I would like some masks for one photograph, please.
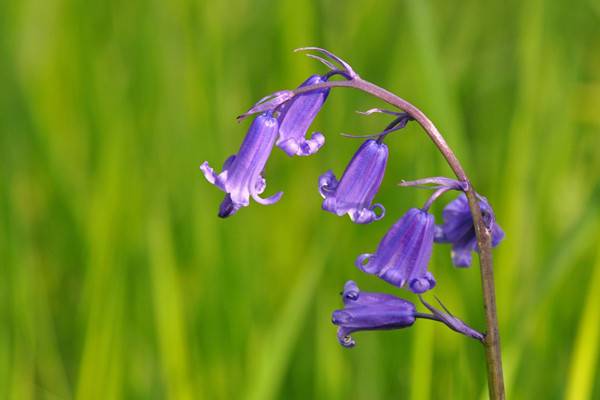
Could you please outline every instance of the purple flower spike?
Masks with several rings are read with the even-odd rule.
[[[436,283],[432,274],[426,270],[431,254],[434,237],[434,216],[420,209],[412,208],[401,219],[396,222],[386,234],[380,243],[375,254],[362,254],[357,258],[355,263],[358,268],[367,273],[376,275],[399,288],[408,285],[408,289],[417,294],[422,293],[434,287]]]
[[[440,243],[452,243],[452,251],[451,255],[453,264],[458,267],[470,267],[472,260],[472,251],[478,251],[475,230],[467,199],[465,194],[461,194],[458,198],[448,204],[443,211],[443,217],[444,223],[440,226],[436,226],[435,238],[435,242]],[[479,196],[479,203],[485,225],[492,231],[492,246],[496,247],[504,237],[504,233],[500,227],[496,222],[494,213],[486,198]]]
[[[322,89],[298,95],[294,97],[286,103],[282,105],[280,114],[278,118],[279,122],[279,138],[275,144],[290,156],[307,156],[316,152],[324,144],[325,140],[324,136],[318,132],[313,133],[310,139],[305,139],[305,136],[314,119],[322,107],[331,89]],[[299,86],[300,88],[326,82],[327,79],[318,75],[313,75]]]
[[[269,205],[278,201],[283,193],[279,192],[268,198],[264,199],[259,196],[265,189],[267,183],[261,174],[273,148],[278,131],[278,122],[269,112],[260,115],[253,121],[237,154],[229,157],[225,162],[221,173],[216,174],[206,161],[199,167],[208,181],[227,193],[219,209],[219,217],[225,218],[236,213],[240,208],[248,205],[250,196],[257,202],[264,205]]]
[[[338,326],[337,336],[340,343],[345,347],[352,347],[356,344],[350,334],[357,331],[370,330],[384,330],[399,329],[411,326],[415,320],[415,307],[413,303],[388,294],[361,292],[353,281],[349,281],[345,284],[343,293],[344,309],[333,311],[332,322]]]
[[[380,204],[371,204],[382,182],[388,158],[388,148],[384,143],[374,140],[366,140],[355,154],[338,182],[332,171],[328,171],[319,177],[319,192],[324,199],[322,208],[339,216],[348,214],[354,223],[365,224],[383,218],[386,209]],[[381,211],[376,214],[376,210]]]

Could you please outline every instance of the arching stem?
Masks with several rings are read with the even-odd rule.
[[[332,81],[304,87],[294,90],[295,95],[323,88],[344,87],[357,89],[367,93],[407,113],[418,122],[441,153],[458,179],[465,184],[469,207],[473,218],[478,245],[484,307],[487,331],[483,342],[486,354],[490,399],[495,400],[504,400],[505,396],[499,332],[498,326],[493,269],[493,262],[491,250],[491,233],[484,224],[476,194],[461,164],[443,137],[429,118],[420,110],[410,103],[385,89],[357,77],[350,80]]]

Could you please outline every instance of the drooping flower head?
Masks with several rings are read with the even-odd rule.
[[[278,117],[279,125],[279,138],[275,144],[290,156],[307,156],[315,153],[324,144],[325,140],[324,136],[318,132],[313,133],[310,139],[306,139],[305,136],[314,119],[322,107],[331,90],[327,88],[300,94],[283,104],[279,110],[280,113]],[[300,88],[326,82],[328,76],[313,75],[304,82],[298,87]]]
[[[265,112],[257,117],[253,121],[237,154],[230,156],[225,162],[221,173],[217,175],[206,161],[199,167],[207,180],[225,192],[226,196],[221,204],[218,215],[223,218],[235,214],[240,208],[248,205],[250,196],[259,204],[268,205],[277,202],[281,197],[283,193],[279,192],[272,196],[264,199],[259,196],[265,190],[266,182],[262,175],[263,170],[273,148],[278,132],[278,122],[271,112]]]
[[[484,340],[484,335],[450,313],[442,303],[436,299],[442,307],[444,311],[439,310],[429,304],[419,295],[421,302],[432,314],[418,312],[413,302],[387,294],[379,293],[361,292],[355,282],[349,280],[345,285],[342,293],[344,309],[334,311],[332,315],[332,322],[338,326],[337,335],[338,340],[343,347],[352,348],[356,343],[350,335],[354,332],[368,330],[383,330],[400,329],[412,326],[417,318],[432,320],[441,322],[454,331],[480,341]]]
[[[472,217],[467,198],[465,194],[461,194],[458,198],[448,204],[443,211],[443,217],[444,223],[440,226],[436,226],[435,235],[435,242],[440,243],[452,243],[452,251],[451,255],[453,264],[458,267],[467,267],[471,265],[472,259],[472,251],[478,251],[476,235]],[[492,236],[492,246],[496,247],[504,237],[504,233],[500,227],[496,222],[493,210],[485,197],[479,196],[479,204],[484,222],[487,228],[491,230]]]
[[[384,330],[399,329],[411,326],[415,320],[415,307],[413,303],[388,294],[361,292],[353,281],[348,281],[345,285],[342,295],[345,309],[333,311],[332,322],[338,326],[337,336],[340,343],[345,347],[353,347],[355,342],[350,335],[354,332],[365,330]]]
[[[362,254],[357,258],[355,263],[358,268],[367,273],[376,275],[389,283],[398,287],[406,287],[415,293],[422,293],[434,287],[436,282],[432,274],[428,272],[427,267],[431,254],[434,236],[434,216],[421,209],[411,208],[402,218],[396,222],[383,238],[374,254]]]
[[[364,142],[352,158],[339,181],[330,169],[319,178],[319,191],[324,199],[322,208],[339,216],[348,214],[353,222],[364,224],[381,219],[385,213],[384,207],[380,204],[371,204],[382,182],[388,158],[388,149],[385,143],[372,139]]]

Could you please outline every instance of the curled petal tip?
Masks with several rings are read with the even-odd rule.
[[[355,266],[359,269],[364,272],[368,272],[366,270],[366,264],[367,266],[369,259],[374,255],[370,253],[365,253],[358,256],[355,261]]]
[[[256,193],[252,194],[253,199],[258,203],[264,205],[271,205],[277,202],[282,198],[283,192],[281,191],[269,197],[265,198],[261,198],[258,193]]]
[[[430,277],[427,276],[423,278],[414,279],[410,282],[409,286],[412,292],[416,294],[420,294],[425,292],[435,287],[436,282],[430,273]]]
[[[378,203],[375,203],[371,208],[371,209],[375,214],[375,221],[382,220],[380,219],[384,218],[386,212],[385,208],[382,204]],[[376,212],[376,210],[379,210],[379,213]]]
[[[360,291],[357,285],[354,281],[350,280],[344,285],[344,288],[342,293],[344,300],[357,300],[359,296]]]
[[[323,145],[325,143],[325,139],[323,135],[319,132],[312,133],[311,139],[297,138],[289,138],[285,140],[278,143],[277,146],[283,150],[289,157],[296,156],[309,156],[316,153]]]
[[[319,178],[319,192],[324,199],[328,197],[328,195],[334,192],[337,186],[338,182],[336,177],[333,171],[329,170],[322,174]]]
[[[346,348],[351,348],[355,347],[355,341],[350,335],[346,335],[339,338],[339,341],[342,346]]]
[[[383,218],[385,214],[385,208],[380,204],[376,204],[369,208],[365,208],[358,210],[353,210],[349,212],[349,216],[354,223],[361,224],[368,224],[374,221],[377,221]],[[375,212],[379,209],[379,213]]]
[[[311,138],[307,140],[300,144],[300,150],[297,155],[302,156],[308,156],[314,154],[323,146],[325,142],[325,138],[323,134],[319,132],[314,132],[311,136]]]
[[[212,167],[211,168],[207,160],[201,164],[199,168],[202,172],[207,181],[212,184],[215,184],[217,177]]]

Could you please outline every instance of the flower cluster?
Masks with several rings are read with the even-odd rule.
[[[484,339],[482,335],[448,312],[439,311],[424,301],[419,295],[435,287],[436,281],[428,268],[434,243],[448,243],[452,244],[451,259],[456,267],[469,267],[472,261],[472,252],[478,249],[472,214],[465,193],[468,189],[468,182],[441,177],[435,177],[400,183],[405,187],[417,187],[433,189],[433,193],[422,208],[411,208],[395,222],[381,240],[375,252],[357,256],[355,264],[363,272],[376,276],[398,288],[405,288],[419,296],[423,304],[432,314],[419,313],[412,302],[388,294],[361,292],[353,281],[346,282],[343,293],[344,309],[333,312],[333,323],[338,326],[338,339],[343,346],[352,347],[355,343],[349,334],[362,330],[398,329],[411,326],[417,318],[432,319],[443,323],[455,331],[478,340]],[[307,139],[306,134],[330,93],[329,79],[336,75],[350,81],[360,78],[345,61],[323,49],[305,48],[300,50],[318,51],[320,55],[308,54],[330,68],[326,75],[312,75],[295,90],[276,92],[262,99],[238,119],[258,114],[250,126],[238,152],[226,160],[220,173],[216,174],[206,161],[200,168],[207,180],[226,193],[217,215],[224,218],[235,214],[240,208],[248,205],[250,197],[260,204],[273,204],[281,199],[282,191],[266,198],[260,197],[266,186],[263,171],[274,146],[278,146],[289,156],[307,156],[315,153],[325,144],[323,133],[315,132]],[[322,209],[338,216],[348,215],[351,221],[358,224],[367,224],[385,217],[385,207],[374,200],[384,178],[390,151],[384,141],[386,136],[405,127],[413,118],[407,113],[376,109],[367,110],[362,114],[385,113],[395,117],[380,133],[360,137],[366,138],[349,162],[340,179],[330,170],[319,176],[318,191],[323,198]],[[486,198],[477,195],[485,226],[492,235],[492,246],[497,246],[504,235]],[[449,190],[463,192],[443,209],[443,223],[436,226],[434,215],[429,212],[431,205]]]
[[[309,140],[305,138],[306,132],[327,98],[330,89],[323,89],[292,97],[284,94],[274,96],[268,101],[261,100],[249,113],[260,113],[253,121],[237,154],[230,156],[225,162],[221,173],[216,174],[206,161],[199,167],[207,180],[226,193],[218,215],[223,218],[233,215],[242,207],[248,206],[250,197],[260,204],[267,205],[277,202],[284,193],[280,192],[266,199],[259,197],[266,187],[266,182],[262,173],[275,144],[290,156],[305,156],[315,153],[324,143],[324,136],[318,132],[314,133]],[[321,83],[327,81],[327,76],[313,75],[299,87]]]

